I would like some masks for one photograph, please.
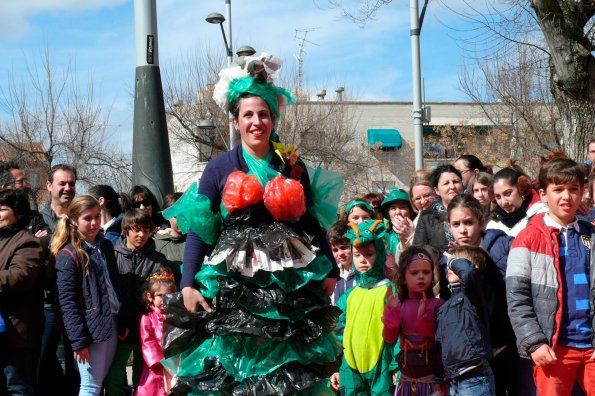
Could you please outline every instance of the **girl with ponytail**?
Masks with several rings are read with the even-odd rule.
[[[69,205],[66,216],[58,222],[50,244],[50,257],[55,266],[57,281],[57,293],[66,333],[71,344],[81,377],[80,395],[98,395],[101,391],[102,383],[114,357],[117,341],[116,317],[120,304],[113,284],[118,282],[115,256],[111,242],[100,234],[101,216],[99,202],[91,196],[85,195],[75,198]]]

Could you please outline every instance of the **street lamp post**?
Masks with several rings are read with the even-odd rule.
[[[220,26],[225,46],[228,66],[229,68],[233,62],[232,37],[231,8],[231,0],[225,0],[227,15],[227,19],[220,13],[210,13],[205,19],[208,23],[219,24]],[[229,150],[234,149],[237,138],[233,122],[231,111],[228,114],[229,143],[228,146]],[[239,48],[237,53],[238,57],[253,55],[255,51],[251,46],[243,46]],[[222,23],[227,20],[227,24],[228,36],[226,36]]]
[[[415,169],[421,169],[424,167],[423,154],[423,113],[421,97],[421,77],[420,54],[420,36],[424,15],[429,0],[425,0],[421,15],[419,15],[418,0],[410,0],[410,6],[411,40],[412,62],[413,101],[413,118],[414,140]]]
[[[136,64],[133,133],[132,180],[135,185],[146,185],[153,193],[161,206],[163,196],[174,191],[171,158],[159,65],[156,10],[156,0],[134,0],[134,12],[136,44]]]

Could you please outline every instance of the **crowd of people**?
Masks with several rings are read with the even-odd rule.
[[[66,164],[53,165],[47,176],[48,203],[38,212],[31,209],[26,169],[11,161],[0,166],[0,395],[100,395],[232,394],[237,395],[510,395],[595,395],[594,302],[595,230],[595,140],[589,142],[587,165],[556,152],[546,158],[534,180],[518,164],[494,171],[472,154],[427,170],[415,170],[407,187],[350,198],[340,212],[336,207],[341,190],[338,176],[305,166],[293,148],[281,144],[275,130],[283,105],[295,100],[291,93],[272,84],[281,64],[277,58],[262,53],[222,71],[214,92],[215,100],[231,114],[242,144],[208,163],[200,180],[186,192],[163,196],[163,208],[147,186],[134,186],[129,193],[117,193],[109,184],[92,186],[85,195],[76,195],[76,169]],[[129,382],[126,369],[132,358],[132,378]]]

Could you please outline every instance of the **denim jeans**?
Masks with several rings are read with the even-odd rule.
[[[0,367],[2,370],[8,392],[11,395],[17,395],[30,396],[34,395],[33,349],[23,348],[13,348],[2,346],[2,351],[0,354]]]
[[[493,373],[487,361],[483,366],[477,369],[472,372],[456,378],[450,381],[449,386],[449,396],[495,396],[495,385]]]
[[[88,346],[89,356],[89,360],[85,363],[76,362],[77,364],[81,379],[79,396],[99,395],[101,391],[103,381],[108,372],[115,354],[117,343],[117,329],[114,317],[112,332],[112,337],[107,341],[97,344],[92,344]]]

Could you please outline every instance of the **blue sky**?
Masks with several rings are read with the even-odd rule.
[[[307,36],[306,50],[303,63],[305,82],[311,93],[324,88],[333,95],[336,86],[344,86],[350,98],[361,100],[412,100],[409,1],[397,0],[382,8],[375,19],[362,28],[339,17],[339,10],[328,8],[327,0],[232,0],[233,40],[234,50],[244,44],[276,55],[285,61],[285,68],[295,67],[294,53],[298,52],[296,29],[313,29]],[[18,81],[26,76],[27,65],[32,65],[42,55],[45,44],[49,48],[53,65],[59,69],[73,63],[81,83],[92,80],[98,100],[110,109],[110,126],[123,142],[131,142],[135,62],[134,5],[132,0],[19,0],[5,2],[0,10],[0,47],[4,56],[0,66],[0,89],[5,90],[11,77]],[[446,25],[460,27],[465,22],[454,13],[446,9],[440,0],[431,0],[422,31],[422,72],[425,82],[426,99],[430,101],[466,101],[466,97],[457,87],[464,56],[456,31]],[[163,71],[203,47],[223,53],[223,43],[219,27],[205,22],[204,18],[211,12],[225,13],[224,0],[157,0],[160,66]],[[457,9],[464,0],[448,0],[449,7]],[[347,0],[348,5],[358,1]]]

